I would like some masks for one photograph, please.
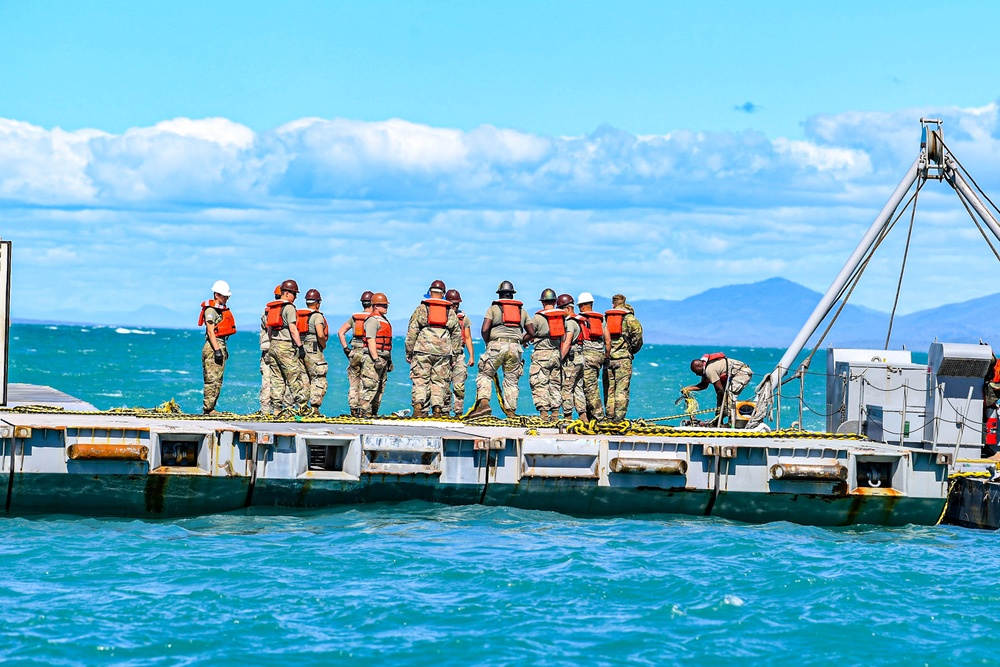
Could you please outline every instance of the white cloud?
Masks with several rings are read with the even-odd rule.
[[[117,134],[88,130],[68,132],[0,118],[0,204],[6,223],[0,234],[16,241],[18,280],[43,280],[65,266],[64,295],[83,306],[99,307],[101,283],[131,284],[176,310],[202,300],[205,281],[223,269],[242,294],[267,294],[276,280],[295,275],[331,294],[351,294],[369,287],[374,275],[393,294],[422,294],[430,275],[456,283],[472,309],[504,278],[530,293],[550,284],[560,290],[682,298],[708,287],[781,275],[821,290],[834,275],[918,151],[920,115],[944,117],[946,140],[989,192],[1000,189],[995,157],[1000,151],[1000,107],[990,106],[821,115],[807,119],[805,140],[771,139],[755,132],[712,133],[683,130],[643,137],[605,126],[583,137],[550,137],[485,125],[468,131],[432,127],[397,119],[380,122],[306,118],[260,133],[226,119],[175,119]],[[970,275],[987,275],[994,261],[948,187],[932,182],[922,195],[914,251],[959,258]],[[903,296],[904,311],[993,291],[981,280],[940,283],[938,270],[907,270],[913,296]],[[880,252],[886,264],[870,273],[876,286],[895,287],[902,241],[890,240]],[[351,305],[331,297],[328,309],[344,313]]]

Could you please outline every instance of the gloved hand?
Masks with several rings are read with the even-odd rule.
[[[299,359],[303,359],[307,356],[306,355],[305,349],[303,345],[299,345],[296,352]]]
[[[223,353],[221,349],[216,349],[213,353],[214,360],[217,365],[222,365],[224,361],[224,357]]]
[[[349,358],[351,349],[349,346],[345,346],[343,349],[344,353],[347,358],[348,356]]]

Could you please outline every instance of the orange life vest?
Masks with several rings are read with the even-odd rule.
[[[309,326],[308,324],[310,316],[315,313],[322,315],[321,311],[308,309],[297,309],[297,329],[301,334],[305,334],[309,333]],[[323,321],[324,327],[327,327],[327,322],[325,316],[323,316]]]
[[[537,315],[542,315],[546,320],[549,331],[549,338],[554,339],[561,339],[566,331],[565,323],[566,315],[565,311],[561,309],[547,309],[538,311]]]
[[[376,350],[380,352],[385,351],[391,351],[392,347],[392,328],[388,320],[380,319],[379,326],[375,336],[375,342]],[[364,341],[366,345],[369,339],[365,334]]]
[[[630,314],[628,310],[622,309],[614,309],[614,308],[605,312],[608,332],[613,339],[619,338],[622,334],[622,328],[623,320],[626,315]]]
[[[503,325],[520,327],[521,321],[521,311],[523,303],[513,299],[498,299],[492,303],[501,307],[501,321]]]
[[[369,312],[363,312],[361,313],[356,313],[352,315],[353,323],[353,336],[361,340],[364,336],[364,321],[373,314]]]
[[[994,358],[993,362],[992,371],[992,378],[990,381],[993,383],[1000,383],[1000,360]]]
[[[198,322],[198,326],[205,326],[205,310],[210,307],[215,309],[221,314],[221,321],[216,324],[215,332],[217,336],[226,337],[236,333],[236,327],[235,320],[230,310],[225,305],[217,304],[213,301],[206,301],[201,304],[201,310]]]
[[[267,303],[265,310],[265,322],[267,327],[274,329],[280,329],[284,327],[284,323],[281,314],[282,310],[285,305],[292,305],[284,300],[277,300]]]
[[[443,327],[447,325],[448,321],[448,313],[452,302],[442,299],[427,298],[421,302],[428,307],[428,325],[435,327]]]
[[[597,312],[589,311],[580,313],[586,323],[584,327],[585,335],[585,340],[590,341],[603,341],[603,328],[604,314]]]
[[[455,311],[460,323],[460,328],[462,333],[462,337],[463,341],[467,341],[471,339],[471,332],[467,330],[465,323],[466,321],[466,316],[464,311],[459,310]]]

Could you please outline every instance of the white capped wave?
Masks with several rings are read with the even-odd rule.
[[[58,330],[58,327],[49,325],[51,326],[47,326],[46,328],[50,330]]]
[[[156,332],[152,330],[130,329],[121,327],[117,327],[115,330],[116,333],[123,334],[129,334],[152,335]]]
[[[113,397],[118,398],[123,397],[123,393],[120,391],[114,391],[116,392],[104,393],[98,393],[98,395],[108,397]]]
[[[656,368],[654,367],[659,367],[659,364],[658,364],[654,362],[649,362],[649,364],[650,366]]]
[[[190,371],[164,368],[165,369],[144,369],[139,372],[143,373],[170,373],[182,375],[191,375]]]

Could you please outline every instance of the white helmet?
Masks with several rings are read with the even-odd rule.
[[[229,285],[226,281],[218,280],[213,284],[212,289],[213,293],[217,293],[223,296],[227,297],[231,297],[231,290]]]
[[[577,304],[594,303],[594,298],[592,294],[588,292],[582,292],[577,299]]]

